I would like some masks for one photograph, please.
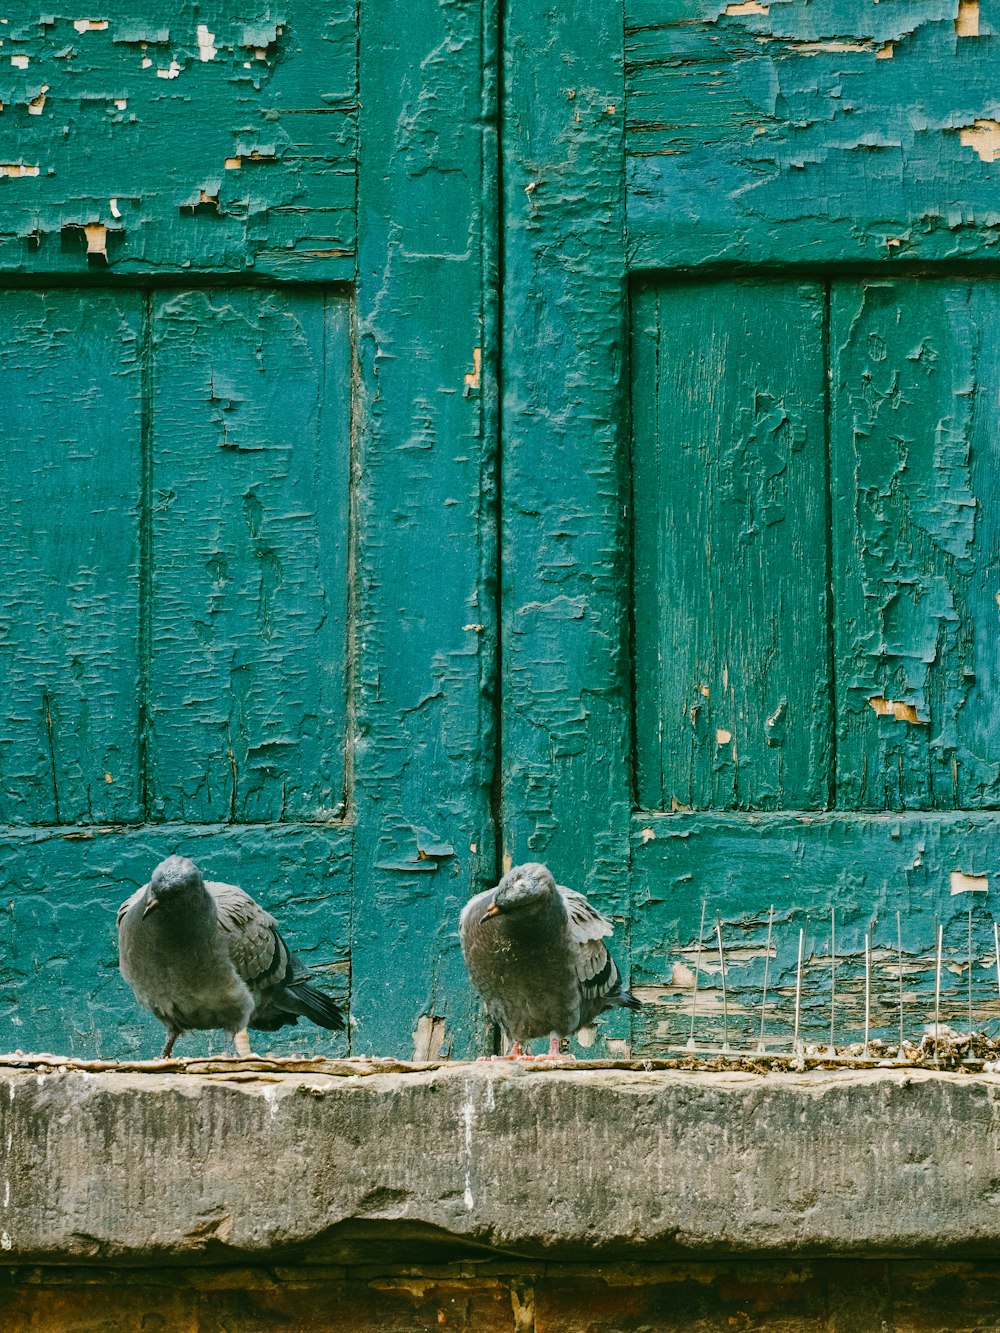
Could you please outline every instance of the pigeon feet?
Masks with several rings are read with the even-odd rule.
[[[250,1058],[252,1053],[249,1038],[246,1028],[234,1034],[233,1040],[237,1055],[241,1058],[245,1059]]]
[[[160,1059],[167,1059],[171,1057],[173,1047],[176,1040],[180,1033],[175,1030],[171,1030],[168,1034],[167,1040],[161,1053]]]

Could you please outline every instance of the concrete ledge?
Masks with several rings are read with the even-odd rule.
[[[946,1073],[879,1071],[743,1074],[595,1066],[545,1068],[498,1063],[384,1070],[365,1062],[294,1071],[223,1064],[188,1073],[0,1067],[0,1262],[225,1260],[292,1252],[335,1263],[394,1249],[413,1261],[417,1246],[450,1258],[474,1250],[525,1256],[667,1258],[729,1255],[986,1254],[1000,1243],[1000,1078]]]

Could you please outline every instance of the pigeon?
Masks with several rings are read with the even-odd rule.
[[[534,1038],[550,1035],[549,1058],[558,1058],[561,1038],[570,1036],[604,1010],[615,1007],[639,1008],[641,1003],[622,987],[619,971],[603,940],[614,934],[612,924],[579,892],[557,885],[548,869],[537,862],[512,868],[494,889],[478,894],[467,903],[460,916],[459,931],[462,950],[471,981],[484,1000],[490,1017],[504,1029],[512,1043],[508,1058],[524,1056],[524,1044]]]
[[[276,921],[248,894],[234,885],[205,881],[193,860],[173,855],[158,864],[149,881],[122,903],[117,915],[121,974],[139,1001],[167,1028],[168,1034],[161,1058],[169,1057],[179,1034],[194,1029],[222,1029],[242,1057],[251,1053],[246,1027],[271,1031],[296,1022],[301,1015],[326,1029],[343,1029],[345,1020],[333,999],[315,987],[278,932]]]

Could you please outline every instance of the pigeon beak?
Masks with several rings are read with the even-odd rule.
[[[481,920],[484,921],[489,918],[497,916],[501,914],[500,910],[494,901],[485,911]]]
[[[160,906],[159,900],[152,896],[147,902],[142,915],[143,919],[151,912]]]

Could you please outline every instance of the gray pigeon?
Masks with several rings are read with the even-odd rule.
[[[496,888],[472,897],[461,913],[459,928],[461,946],[471,980],[484,1000],[490,1017],[504,1029],[513,1044],[508,1056],[523,1056],[523,1044],[533,1038],[550,1035],[549,1057],[558,1057],[560,1038],[570,1036],[604,1010],[614,1007],[640,1008],[640,1002],[621,988],[620,974],[603,940],[613,935],[613,926],[579,893],[556,884],[548,868],[537,862],[510,869]]]
[[[222,1029],[241,1055],[250,1054],[247,1027],[273,1031],[304,1016],[326,1029],[343,1029],[344,1018],[333,1000],[309,982],[307,973],[285,945],[274,919],[252,897],[234,885],[204,881],[196,865],[188,857],[172,856],[158,864],[149,882],[122,903],[117,915],[121,974],[141,1004],[150,1010],[169,1031],[161,1058],[169,1057],[178,1034],[194,1029]]]

